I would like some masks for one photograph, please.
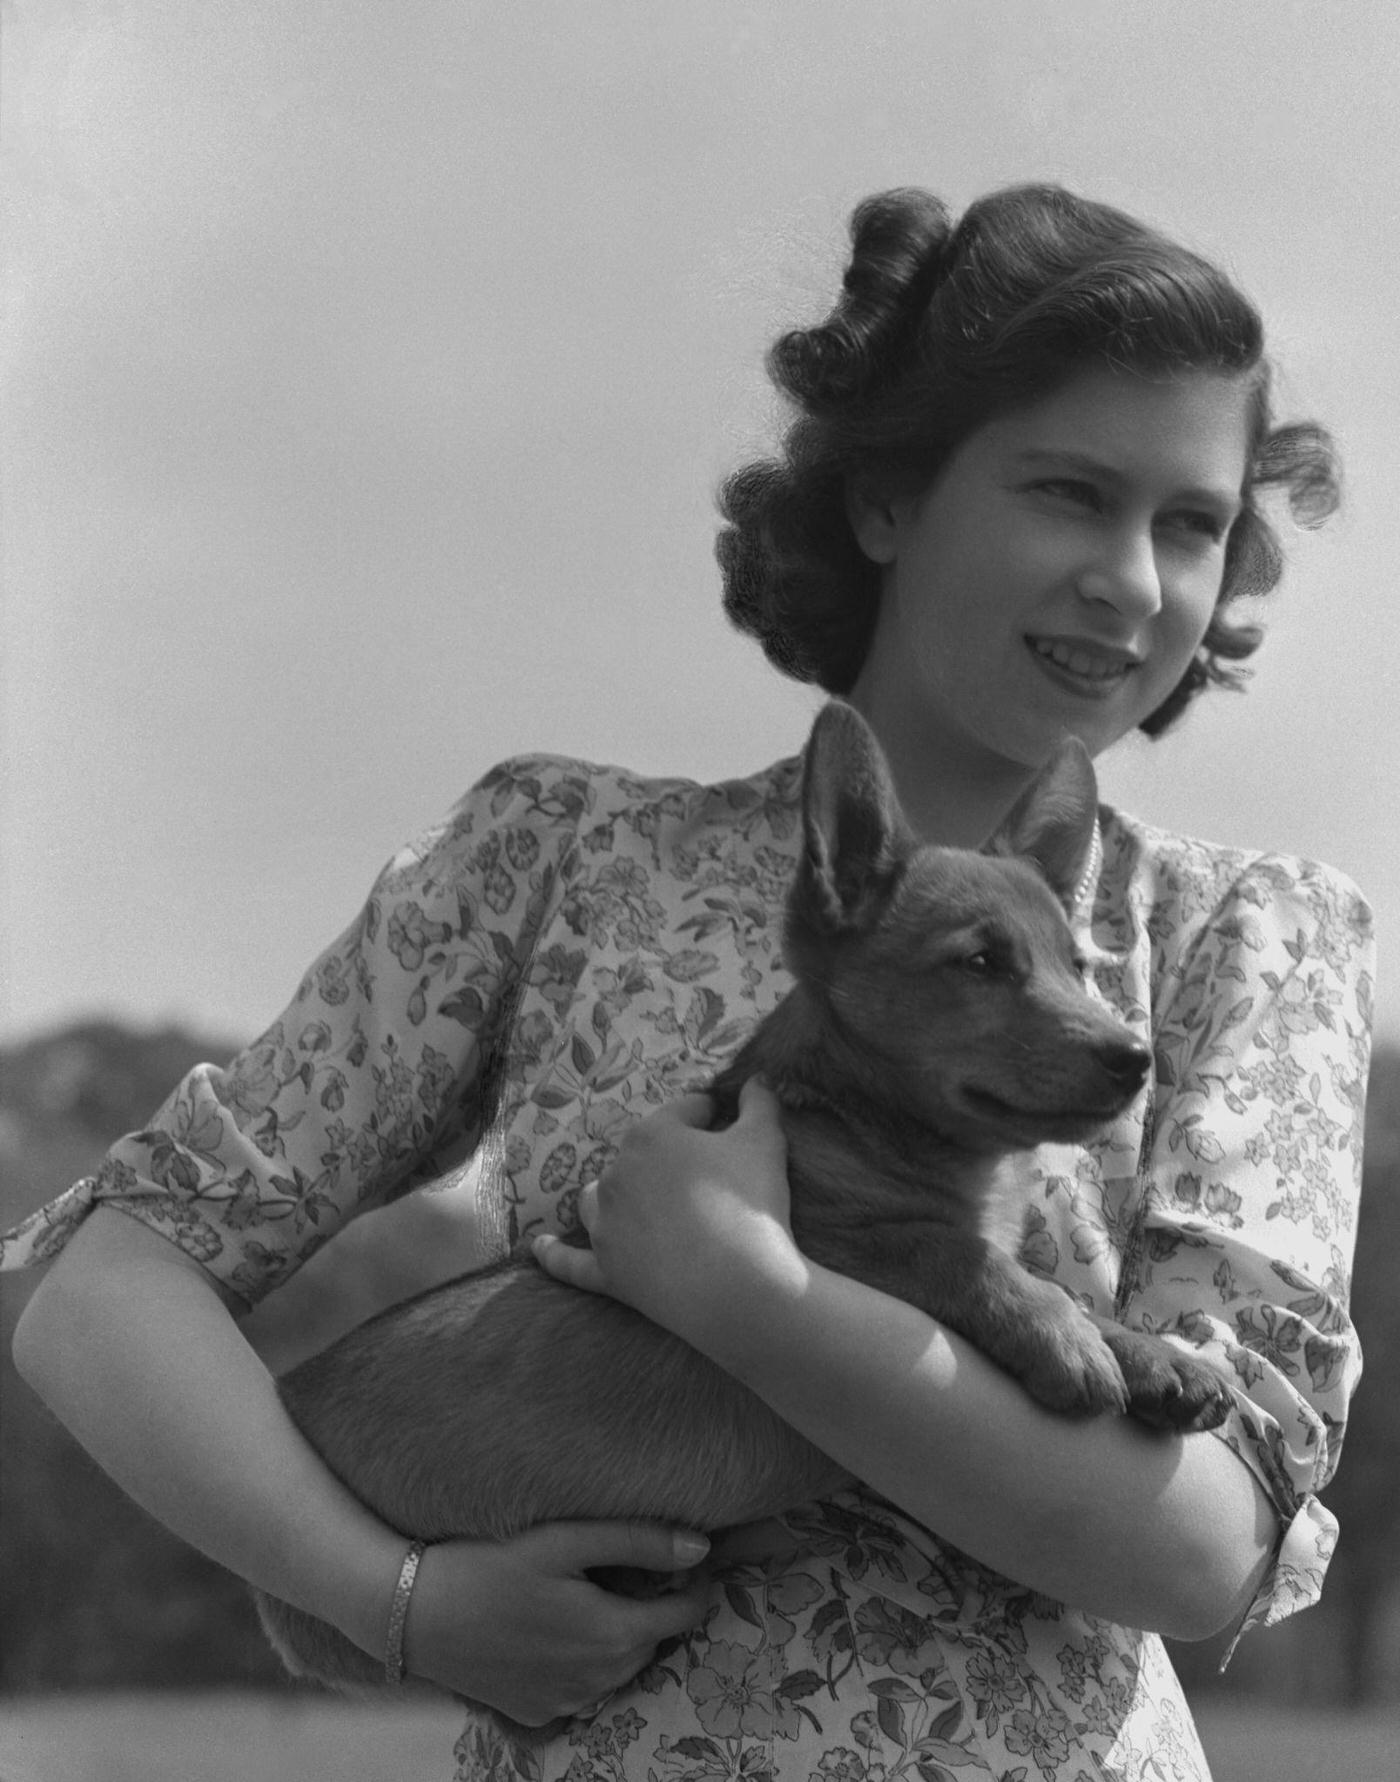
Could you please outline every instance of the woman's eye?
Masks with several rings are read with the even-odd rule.
[[[1214,513],[1194,510],[1183,510],[1177,513],[1166,516],[1167,522],[1176,530],[1217,544],[1224,538],[1227,528],[1222,519]]]
[[[1092,484],[1074,479],[1046,479],[1035,485],[1038,491],[1056,499],[1096,509],[1101,505],[1098,492]]]

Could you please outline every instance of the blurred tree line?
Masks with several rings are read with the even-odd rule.
[[[139,1688],[290,1687],[264,1644],[243,1585],[170,1535],[125,1498],[54,1421],[13,1372],[9,1341],[33,1279],[11,1274],[0,1285],[0,1693]],[[1224,1692],[1319,1706],[1400,1701],[1400,1399],[1385,1386],[1391,1360],[1400,1358],[1400,1299],[1388,1278],[1400,1257],[1400,1047],[1380,1046],[1373,1064],[1353,1310],[1365,1344],[1367,1373],[1347,1436],[1345,1462],[1326,1496],[1344,1531],[1321,1605],[1275,1628],[1248,1636],[1221,1677],[1222,1640],[1172,1651],[1192,1696]],[[92,1167],[114,1135],[139,1126],[193,1062],[228,1058],[232,1045],[174,1030],[138,1034],[113,1023],[92,1022],[0,1051],[0,1229],[10,1225]],[[358,1221],[255,1313],[246,1329],[270,1365],[283,1367],[384,1305],[470,1266],[475,1257],[468,1193],[418,1195]]]

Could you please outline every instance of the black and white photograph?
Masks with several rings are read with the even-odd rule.
[[[1282,0],[715,0],[695,8],[625,0],[0,0],[0,1780],[47,1782],[1393,1782],[1400,1760],[1400,977],[1400,608],[1393,586],[1400,541],[1400,10]]]

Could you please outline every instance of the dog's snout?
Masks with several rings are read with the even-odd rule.
[[[1152,1062],[1152,1053],[1146,1045],[1135,1039],[1105,1042],[1098,1048],[1097,1059],[1100,1068],[1116,1090],[1125,1095],[1135,1093],[1144,1081]]]

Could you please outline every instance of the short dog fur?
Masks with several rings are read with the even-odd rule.
[[[1095,1316],[1016,1260],[1025,1205],[1016,1199],[1014,1155],[1045,1141],[1082,1142],[1120,1113],[1144,1086],[1151,1053],[1085,990],[1066,911],[1090,849],[1097,800],[1091,762],[1078,742],[1067,741],[980,854],[919,844],[906,826],[875,737],[853,708],[834,701],[820,713],[807,749],[803,796],[804,848],[788,903],[783,956],[796,984],[713,1085],[720,1122],[733,1118],[742,1081],[760,1072],[783,1106],[795,1240],[811,1259],[912,1303],[978,1346],[1045,1405],[1071,1415],[1129,1411],[1153,1425],[1188,1430],[1217,1425],[1230,1402],[1224,1378],[1185,1349]],[[350,1490],[407,1538],[504,1537],[555,1519],[641,1518],[717,1531],[827,1494],[849,1477],[715,1364],[622,1304],[557,1283],[524,1256],[438,1287],[375,1318],[281,1378],[280,1393],[291,1416]],[[265,1628],[290,1670],[351,1691],[381,1683],[381,1667],[328,1625],[268,1597],[259,1598]]]

